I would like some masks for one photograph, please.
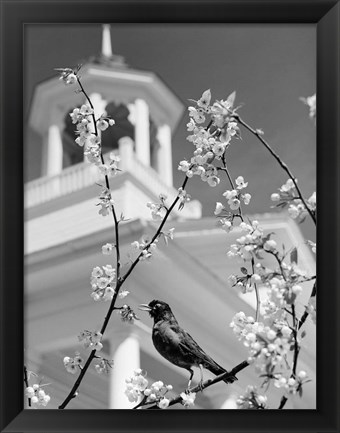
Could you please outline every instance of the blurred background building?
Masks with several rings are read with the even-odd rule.
[[[25,185],[25,355],[28,369],[44,377],[44,382],[50,382],[49,391],[52,397],[49,408],[55,408],[63,401],[76,379],[64,369],[63,358],[79,351],[85,357],[87,352],[78,343],[77,335],[84,329],[99,330],[108,307],[107,303],[95,303],[90,296],[90,275],[93,267],[107,264],[113,257],[101,255],[101,245],[114,241],[114,229],[111,218],[99,216],[96,205],[103,181],[96,168],[83,160],[83,149],[74,142],[75,136],[69,113],[85,101],[82,95],[60,82],[57,76],[37,84],[30,105],[27,129],[40,139],[27,139],[25,144],[30,164],[29,179]],[[169,203],[178,195],[173,180],[173,167],[179,161],[172,161],[172,138],[184,113],[184,104],[163,80],[152,71],[137,70],[127,66],[123,57],[112,53],[110,27],[103,26],[101,53],[88,59],[81,70],[82,82],[94,105],[97,118],[105,111],[116,121],[116,125],[102,133],[103,153],[115,151],[121,157],[121,172],[109,181],[118,212],[129,219],[120,226],[123,272],[128,268],[132,242],[154,232],[156,226],[145,203],[157,201],[160,193],[167,194]],[[138,304],[158,299],[168,302],[180,323],[218,363],[229,369],[246,359],[246,349],[237,340],[228,325],[238,310],[254,316],[255,294],[241,295],[226,282],[229,275],[238,272],[240,265],[226,256],[229,247],[240,234],[237,230],[227,235],[217,227],[216,219],[202,216],[202,205],[194,199],[180,211],[176,208],[166,226],[175,229],[175,238],[167,246],[161,244],[150,263],[140,263],[125,283],[125,288],[131,293],[124,301],[136,310]],[[170,364],[157,353],[151,342],[152,321],[146,313],[140,312],[134,325],[122,323],[118,315],[113,315],[105,336],[104,352],[116,362],[110,376],[99,375],[90,367],[80,388],[80,396],[69,404],[68,408],[127,408],[131,406],[124,394],[125,380],[138,367],[146,370],[150,379],[172,384],[176,392],[183,392],[188,379],[188,372]],[[284,214],[268,213],[255,216],[266,230],[275,232],[278,245],[285,244],[287,250],[296,245],[299,249],[299,266],[311,274],[315,274],[315,262],[296,223]],[[240,373],[238,382],[228,387],[223,383],[209,388],[197,397],[197,408],[235,408],[235,396],[242,393],[248,384],[261,384],[251,366]],[[291,398],[286,407],[313,409],[316,404],[315,380],[316,368],[315,327],[308,319],[298,368],[305,370],[314,382],[306,385],[304,398]],[[302,313],[312,287],[305,282],[305,291],[300,295],[298,313]],[[277,407],[282,393],[271,387],[268,392],[269,400]]]

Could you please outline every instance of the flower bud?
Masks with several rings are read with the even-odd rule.
[[[307,373],[305,371],[301,370],[298,374],[298,376],[297,374],[298,378],[303,380],[304,379],[307,377]]]

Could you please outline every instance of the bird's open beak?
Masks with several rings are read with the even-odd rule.
[[[152,310],[150,306],[147,304],[140,304],[138,308],[140,310],[144,311],[148,311],[148,312]]]

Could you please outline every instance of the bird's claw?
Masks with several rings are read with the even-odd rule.
[[[204,389],[203,380],[202,380],[198,383],[197,387],[198,386],[200,392],[202,392]]]
[[[198,390],[198,391],[202,392],[204,389],[204,385],[202,380],[197,384]],[[191,392],[191,391],[190,387],[187,387],[184,392],[186,393],[184,394],[190,394]]]

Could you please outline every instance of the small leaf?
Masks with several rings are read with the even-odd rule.
[[[234,104],[236,96],[236,91],[234,91],[228,96],[227,101],[227,102],[230,106],[232,108]]]
[[[204,91],[200,99],[200,101],[204,104],[209,105],[210,103],[211,97],[211,93],[210,89],[206,89],[208,90]]]
[[[271,235],[272,235],[276,234],[273,232],[268,233],[266,236],[263,237],[263,243],[264,243],[270,239]]]
[[[291,263],[293,263],[297,264],[298,262],[298,252],[296,247],[294,247],[290,254],[290,259]]]

